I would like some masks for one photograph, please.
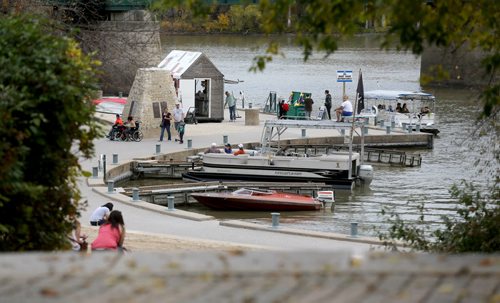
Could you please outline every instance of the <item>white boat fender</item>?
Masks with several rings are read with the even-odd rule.
[[[370,165],[360,165],[359,170],[359,176],[362,181],[366,184],[370,184],[373,178],[373,167]]]

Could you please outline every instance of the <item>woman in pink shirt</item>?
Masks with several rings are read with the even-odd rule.
[[[114,209],[110,214],[108,218],[107,223],[103,224],[99,229],[98,235],[96,239],[92,242],[91,246],[92,250],[114,250],[121,249],[124,241],[125,236],[125,232],[124,221],[121,212]]]

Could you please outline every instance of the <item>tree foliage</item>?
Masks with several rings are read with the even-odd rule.
[[[93,120],[94,109],[91,100],[91,94],[97,87],[93,69],[98,63],[82,53],[75,41],[52,33],[48,22],[33,16],[6,16],[0,19],[0,65],[2,69],[0,76],[0,138],[0,157],[3,161],[0,171],[0,251],[51,250],[66,247],[66,235],[71,231],[71,223],[78,215],[80,195],[75,180],[82,172],[78,163],[78,156],[89,157],[93,154],[93,139],[99,135],[99,128]]]
[[[443,228],[433,230],[425,220],[425,209],[423,204],[419,209],[420,215],[418,220],[411,224],[403,220],[397,215],[392,214],[391,225],[388,233],[380,235],[381,240],[386,241],[386,245],[395,247],[401,240],[413,249],[441,253],[450,253],[485,252],[490,253],[500,251],[500,189],[497,182],[489,188],[489,193],[483,193],[475,187],[472,183],[463,181],[462,186],[454,185],[451,190],[451,195],[459,201],[460,206],[456,209],[457,217],[442,216]]]

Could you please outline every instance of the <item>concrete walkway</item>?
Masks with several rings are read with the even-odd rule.
[[[229,242],[241,245],[245,244],[283,250],[347,250],[354,253],[365,252],[373,249],[373,245],[359,240],[355,242],[347,235],[342,235],[288,230],[282,225],[278,233],[270,227],[258,226],[235,222],[221,222],[217,220],[195,221],[170,215],[165,208],[152,205],[149,209],[139,208],[131,203],[121,203],[116,201],[116,195],[112,197],[115,203],[115,208],[123,212],[127,228],[131,230],[160,234]],[[266,119],[275,119],[275,116],[260,114],[261,124],[252,126],[245,124],[244,117],[232,122],[187,124],[184,144],[180,144],[174,141],[161,143],[161,152],[165,153],[179,151],[187,148],[187,139],[191,139],[193,148],[209,147],[212,142],[223,145],[223,135],[228,136],[230,144],[260,142],[263,124]],[[155,154],[159,136],[159,130],[148,132],[142,142],[118,142],[102,139],[95,141],[96,153],[96,158],[81,161],[82,167],[90,172],[98,163],[98,156],[104,153],[107,157],[107,162],[111,164],[112,154],[118,154],[120,163],[129,161],[135,158],[143,158]],[[106,195],[106,188],[92,190],[83,179],[80,186],[84,199],[88,199],[88,207],[82,214],[81,223],[87,224],[91,213],[95,208],[109,201]],[[332,130],[308,130],[307,136],[314,137],[321,137],[341,134],[331,134]],[[285,133],[285,138],[300,138],[302,134],[300,129],[292,129]]]

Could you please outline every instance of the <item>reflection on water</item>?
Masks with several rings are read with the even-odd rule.
[[[415,151],[422,154],[423,166],[414,168],[375,167],[374,178],[369,190],[357,189],[353,193],[340,191],[336,192],[336,202],[333,209],[314,212],[296,212],[281,213],[280,223],[287,226],[314,230],[338,232],[349,234],[350,222],[358,222],[360,234],[375,235],[374,228],[385,229],[388,221],[380,215],[383,208],[392,209],[406,220],[415,220],[418,216],[416,205],[424,202],[428,213],[425,218],[430,223],[439,222],[441,214],[450,214],[455,205],[449,194],[450,186],[462,179],[477,180],[473,163],[479,153],[471,147],[475,137],[464,142],[473,126],[474,120],[472,114],[478,110],[474,92],[464,90],[440,90],[430,91],[437,96],[436,112],[440,133],[434,142],[434,149]],[[255,48],[268,40],[262,37],[213,36],[169,36],[164,39],[165,54],[174,49],[204,52],[228,79],[243,79],[243,83],[228,87],[236,92],[243,90],[249,100],[259,103],[265,102],[269,91],[275,91],[280,95],[285,95],[294,90],[311,91],[315,100],[322,104],[324,89],[333,91],[334,99],[339,103],[342,87],[335,79],[336,70],[352,69],[356,80],[358,70],[362,68],[365,90],[379,89],[419,90],[420,60],[409,54],[379,51],[373,36],[361,36],[342,43],[338,52],[328,58],[317,55],[305,64],[302,60],[301,51],[292,46],[289,38],[280,38],[286,58],[276,58],[263,73],[254,74],[247,71],[254,56],[263,53]],[[271,224],[270,213],[215,212],[201,206],[188,209],[224,219],[239,218],[250,221]],[[348,94],[354,96],[356,81],[346,86]]]

